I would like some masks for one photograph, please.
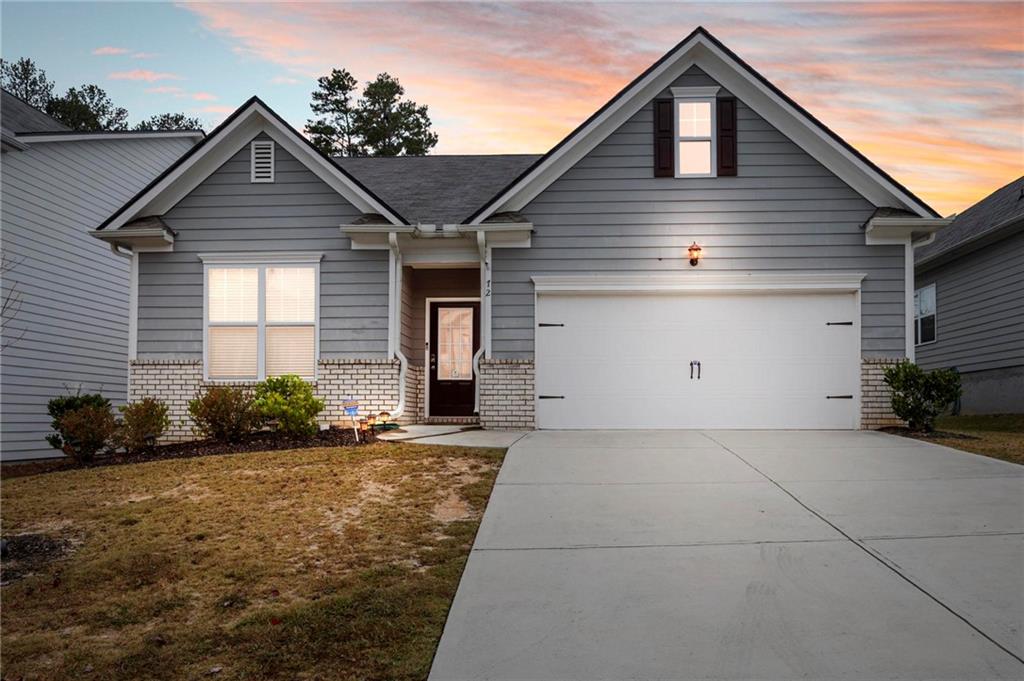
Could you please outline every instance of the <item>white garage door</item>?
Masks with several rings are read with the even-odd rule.
[[[537,300],[536,359],[537,423],[539,428],[742,428],[845,429],[858,427],[860,322],[854,293],[747,293],[581,294],[539,293]]]

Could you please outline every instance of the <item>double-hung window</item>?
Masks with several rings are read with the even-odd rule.
[[[915,346],[936,341],[936,293],[935,284],[931,284],[915,291],[914,300],[915,317],[914,326]]]
[[[719,88],[715,87],[684,87],[672,88],[675,109],[676,177],[716,177],[716,94]]]
[[[315,378],[318,346],[318,291],[320,254],[284,254],[275,259],[253,260],[253,256],[204,255],[205,297],[204,364],[206,378],[210,380],[261,380],[269,376],[295,374],[311,380]]]

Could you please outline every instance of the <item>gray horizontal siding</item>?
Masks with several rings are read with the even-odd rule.
[[[37,144],[24,151],[3,154],[1,219],[4,251],[18,265],[3,277],[4,294],[13,286],[22,303],[7,332],[2,360],[0,396],[2,455],[4,460],[58,455],[43,439],[50,431],[46,405],[50,398],[76,390],[101,392],[118,404],[127,397],[128,261],[112,254],[107,246],[87,234],[188,149],[191,139],[165,139],[99,140]]]
[[[862,298],[862,350],[865,357],[904,355],[904,254],[900,246],[865,246],[862,226],[875,207],[740,101],[738,109],[739,176],[716,178],[652,178],[652,105],[648,103],[522,210],[536,228],[530,250],[495,249],[493,259],[493,352],[499,358],[532,358],[534,330],[534,290],[529,278],[534,275],[569,274],[678,273],[689,269],[685,249],[695,240],[705,249],[701,270],[765,272],[806,271],[866,272]],[[715,82],[697,69],[691,69],[675,85],[711,85]]]
[[[355,220],[361,213],[287,152],[277,147],[275,183],[253,184],[250,180],[248,144],[164,215],[165,222],[177,232],[173,253],[143,253],[139,264],[139,359],[202,359],[203,268],[197,253],[314,251],[325,253],[321,265],[320,351],[323,358],[385,357],[387,349],[388,263],[387,251],[353,251],[338,226]]]
[[[1024,366],[1024,246],[1024,233],[1018,233],[937,268],[923,272],[916,277],[916,287],[921,288],[934,283],[936,287],[936,342],[917,347],[917,362],[926,368],[957,367],[962,373]]]

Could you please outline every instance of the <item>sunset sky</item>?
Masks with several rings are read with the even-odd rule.
[[[186,111],[213,126],[249,96],[258,94],[300,130],[305,123],[315,77],[342,66],[364,82],[385,70],[400,79],[412,99],[427,105],[441,140],[434,153],[544,152],[698,24],[706,27],[755,68],[943,214],[959,211],[1024,173],[1024,3],[593,3],[284,3],[278,4],[2,3],[2,57],[32,57],[62,89],[83,83],[98,83],[137,120],[165,111]]]

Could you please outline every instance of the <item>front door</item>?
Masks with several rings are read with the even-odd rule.
[[[479,347],[479,302],[431,302],[430,307],[430,335],[428,348],[429,412],[430,416],[472,416],[474,412],[475,380],[473,369],[473,358]]]

